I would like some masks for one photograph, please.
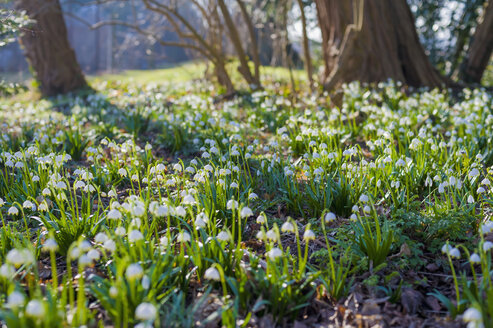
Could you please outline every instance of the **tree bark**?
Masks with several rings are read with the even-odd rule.
[[[482,20],[477,27],[470,44],[464,60],[461,66],[460,75],[461,80],[467,83],[480,83],[481,79],[491,57],[493,49],[493,1],[489,1],[489,2],[483,13]]]
[[[429,61],[420,42],[415,28],[413,16],[405,0],[362,0],[358,1],[316,0],[317,12],[322,33],[325,70],[323,80],[325,88],[330,89],[355,80],[363,82],[374,82],[385,81],[389,78],[413,86],[441,87],[446,81],[434,68]]]
[[[30,65],[35,73],[35,77],[38,81],[40,90],[43,96],[53,96],[74,91],[88,87],[87,83],[76,59],[75,53],[71,47],[68,40],[66,27],[60,4],[58,0],[15,0],[15,6],[17,10],[25,10],[29,17],[37,21],[30,29],[21,36],[21,43],[24,48],[25,54]]]
[[[314,89],[313,72],[313,68],[311,58],[309,42],[307,30],[307,25],[306,18],[304,10],[303,2],[302,0],[298,0],[298,5],[300,9],[302,26],[303,41],[304,59],[305,68],[307,75],[311,91]]]
[[[254,65],[254,78],[260,82],[260,59],[258,47],[258,42],[255,33],[255,29],[252,21],[252,17],[249,15],[245,5],[242,0],[237,0],[237,2],[248,29],[250,37],[251,43],[251,47],[252,57]]]
[[[224,0],[218,0],[218,4],[223,16],[225,23],[228,28],[228,34],[237,54],[240,64],[238,70],[245,79],[249,85],[254,87],[255,89],[260,87],[260,81],[252,75],[248,62],[248,58],[243,48],[241,39],[232,18],[226,5]]]

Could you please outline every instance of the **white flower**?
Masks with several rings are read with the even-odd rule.
[[[144,302],[138,305],[135,311],[135,316],[138,320],[151,321],[155,319],[157,315],[157,310],[155,306],[153,304]]]
[[[13,278],[16,272],[14,266],[10,265],[11,264],[4,263],[4,264],[0,266],[0,277],[2,277],[6,279],[10,279]]]
[[[261,214],[257,217],[256,221],[257,223],[262,224],[266,222],[266,220],[265,215]]]
[[[474,197],[471,195],[469,195],[467,201],[470,205],[471,204],[475,202]]]
[[[167,236],[164,236],[160,238],[160,244],[165,247],[167,247],[169,243],[169,240]]]
[[[325,215],[325,222],[329,223],[333,221],[335,221],[336,217],[335,213],[329,212]]]
[[[110,297],[115,298],[117,297],[118,293],[118,289],[116,287],[112,286],[111,286],[109,290],[109,293]]]
[[[303,238],[305,241],[314,240],[316,237],[315,233],[312,230],[308,229],[304,231]]]
[[[118,171],[118,174],[123,177],[127,176],[127,172],[124,168],[120,168]]]
[[[26,264],[26,265],[30,264],[34,262],[34,256],[29,249],[12,249],[7,253],[6,260],[9,264],[10,263],[16,267],[20,267],[22,265]]]
[[[261,230],[257,232],[256,237],[257,239],[262,240],[266,239],[266,235],[264,231],[262,230]]]
[[[463,321],[468,322],[481,322],[482,320],[482,315],[480,311],[475,308],[470,308],[466,310],[463,315]]]
[[[41,301],[37,300],[31,300],[27,305],[25,311],[26,315],[32,317],[37,318],[41,318],[44,316],[45,312],[44,304]]]
[[[124,236],[126,232],[125,228],[121,226],[119,228],[118,226],[115,230],[115,234],[119,236]]]
[[[363,194],[359,197],[359,200],[364,203],[368,202],[369,201],[369,197],[367,195]]]
[[[47,239],[43,245],[43,250],[51,252],[55,252],[57,250],[58,246],[55,240],[51,238],[49,239]]]
[[[189,233],[185,231],[183,231],[178,234],[177,239],[178,242],[189,242],[191,239],[191,237]]]
[[[469,173],[468,176],[471,181],[474,177],[479,176],[480,173],[478,169],[477,168],[473,168]]]
[[[275,241],[279,238],[278,237],[275,231],[273,230],[275,229],[271,229],[267,231],[266,236],[269,240]]]
[[[107,241],[108,240],[108,236],[104,233],[102,232],[98,232],[100,233],[96,234],[95,238],[95,242],[98,243],[103,243]]]
[[[173,165],[173,169],[178,172],[181,172],[182,171],[182,167],[181,164],[177,163]]]
[[[17,215],[19,212],[20,211],[16,208],[18,207],[12,206],[8,209],[8,214],[11,215]]]
[[[108,212],[107,217],[109,219],[120,219],[122,218],[122,214],[117,209],[113,209]]]
[[[144,272],[143,271],[142,267],[137,263],[133,263],[128,266],[125,273],[128,280],[133,280],[142,278]]]
[[[248,197],[249,200],[253,200],[258,198],[258,195],[255,193],[250,193]]]
[[[103,243],[103,248],[108,251],[113,252],[116,250],[116,243],[111,239],[109,239]]]
[[[295,227],[294,226],[291,222],[287,221],[281,226],[281,231],[286,232],[293,232],[295,231]]]
[[[266,255],[269,259],[274,260],[279,257],[283,255],[283,254],[282,250],[276,247],[274,248],[273,248],[269,251],[266,254]]]
[[[493,243],[489,241],[485,241],[487,242],[484,242],[483,246],[483,250],[486,251],[487,251],[493,248]]]
[[[133,207],[132,208],[132,213],[133,215],[138,217],[142,216],[145,212],[145,208],[141,204],[137,204]]]
[[[15,291],[9,294],[7,303],[8,307],[12,308],[16,308],[21,306],[24,305],[25,300],[25,296],[22,293]]]
[[[87,254],[82,254],[79,258],[78,262],[80,266],[85,267],[91,265],[93,261],[92,260]]]
[[[136,242],[142,240],[144,237],[142,233],[138,230],[132,230],[128,235],[128,240],[131,242]]]
[[[87,255],[91,260],[95,261],[99,260],[100,256],[100,254],[97,250],[93,249],[91,249],[87,254]]]
[[[481,262],[481,260],[479,255],[475,253],[474,253],[470,256],[469,260],[471,263],[476,264]]]
[[[230,240],[231,238],[230,233],[224,230],[220,232],[216,237],[219,241],[223,241],[226,242]]]
[[[252,216],[253,216],[253,214],[252,210],[248,207],[244,207],[244,209],[243,207],[240,213],[241,218],[246,218]]]
[[[150,287],[150,282],[151,284],[150,278],[146,275],[144,275],[141,282],[143,288],[145,289],[149,289]]]
[[[77,181],[74,186],[75,189],[84,188],[86,185],[84,181]]]
[[[231,199],[232,200],[228,200],[227,205],[227,209],[233,209],[238,207],[238,201]]]
[[[196,203],[195,198],[191,195],[186,195],[183,199],[183,204],[187,204],[192,205]]]
[[[448,244],[444,244],[441,249],[441,252],[445,254],[448,254],[453,248],[452,246]]]
[[[205,271],[204,278],[208,280],[220,281],[220,275],[219,271],[215,268],[214,267],[210,267]]]
[[[182,217],[186,216],[186,211],[184,207],[180,206],[179,206],[175,208],[174,213],[177,216]]]
[[[455,248],[453,248],[449,251],[449,255],[453,258],[460,258],[461,255],[459,249]]]

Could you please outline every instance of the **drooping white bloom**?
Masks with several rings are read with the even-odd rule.
[[[43,245],[43,250],[46,251],[50,252],[54,252],[57,250],[58,246],[57,242],[54,239],[50,238],[51,239],[47,239]]]
[[[136,242],[142,240],[144,237],[142,233],[138,230],[133,230],[129,232],[128,236],[128,240],[131,242]]]
[[[475,308],[470,308],[466,310],[463,315],[463,321],[466,322],[481,322],[482,320],[482,315],[480,311]]]
[[[12,206],[8,209],[8,214],[11,215],[17,215],[19,212],[20,211],[16,208],[18,207]]]
[[[252,192],[252,193],[249,194],[248,198],[249,200],[253,200],[258,198],[258,195],[257,194]]]
[[[220,281],[220,275],[219,271],[215,268],[214,267],[210,267],[205,271],[204,278],[208,280]]]
[[[291,222],[287,221],[286,222],[285,221],[281,227],[281,231],[286,232],[293,232],[295,231],[295,227],[294,226]]]
[[[95,250],[96,249],[91,249],[87,254],[87,255],[92,261],[96,261],[99,260],[100,256],[100,255],[99,251]]]
[[[137,306],[135,313],[135,317],[140,320],[149,321],[151,321],[155,319],[157,315],[157,311],[156,307],[152,304],[151,303],[143,302]]]
[[[305,231],[303,235],[303,239],[306,241],[314,240],[316,237],[315,233],[312,230],[308,229],[306,230]]]
[[[476,264],[481,262],[481,260],[479,255],[475,253],[474,253],[470,256],[469,260],[471,263]]]
[[[245,218],[249,217],[254,215],[253,214],[252,210],[248,207],[243,207],[240,213],[241,218]]]
[[[98,243],[103,243],[108,240],[108,236],[103,232],[98,232],[100,233],[96,234],[95,238],[95,242]]]
[[[261,214],[257,217],[256,222],[260,224],[264,224],[266,221],[265,215]]]
[[[328,212],[325,216],[325,222],[329,223],[336,220],[336,215],[334,213],[330,212]]]
[[[122,217],[122,216],[121,212],[116,209],[113,209],[108,212],[107,217],[109,219],[121,219]]]
[[[449,255],[453,258],[460,258],[461,255],[459,249],[455,248],[453,248],[449,251]]]
[[[21,293],[17,291],[13,291],[13,292],[9,294],[7,302],[8,307],[13,308],[17,308],[23,305],[24,305],[25,300],[25,296]]]
[[[232,238],[231,237],[230,233],[224,230],[220,232],[216,237],[219,241],[227,242],[228,241]]]
[[[282,250],[276,247],[274,248],[273,248],[269,251],[266,254],[267,257],[272,260],[276,260],[279,257],[283,255],[283,254]]]
[[[41,301],[33,299],[35,300],[30,300],[26,306],[25,312],[27,316],[35,318],[41,318],[44,316],[45,312],[44,304]]]
[[[227,205],[227,209],[233,209],[238,207],[238,201],[231,199],[232,200],[228,200]]]
[[[143,271],[142,267],[137,263],[133,263],[128,266],[125,273],[128,280],[134,280],[142,278],[144,272]]]
[[[87,254],[83,254],[79,257],[78,261],[79,265],[83,267],[85,267],[91,265],[93,261],[92,260]]]
[[[111,239],[109,239],[103,243],[103,248],[108,251],[113,252],[116,250],[116,243]]]
[[[493,248],[493,243],[489,241],[485,241],[483,245],[483,250],[486,251],[487,251]]]
[[[191,239],[191,237],[189,233],[185,231],[183,231],[178,234],[177,239],[178,242],[189,242]]]

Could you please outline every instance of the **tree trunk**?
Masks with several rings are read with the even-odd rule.
[[[69,43],[67,35],[67,31],[60,4],[58,0],[15,0],[15,6],[17,10],[25,10],[29,17],[37,21],[35,24],[21,36],[21,43],[24,48],[25,54],[30,65],[35,73],[35,77],[38,81],[40,90],[43,96],[53,96],[69,92],[88,87],[87,83],[78,63],[74,52]]]
[[[375,82],[384,81],[390,78],[412,86],[420,86],[439,87],[446,82],[430,63],[419,40],[415,27],[412,14],[405,0],[368,0],[350,1],[328,0],[316,0],[317,12],[323,39],[323,50],[325,65],[325,71],[323,79],[324,85],[327,89],[335,88],[342,84],[356,80],[363,82]]]
[[[243,48],[241,39],[235,24],[224,1],[225,0],[218,0],[218,4],[223,16],[225,23],[228,28],[228,34],[238,56],[240,63],[238,70],[245,79],[249,85],[255,89],[260,87],[260,81],[252,75],[248,62],[248,58]]]
[[[245,5],[242,0],[237,0],[237,2],[248,29],[250,37],[252,57],[254,65],[254,78],[260,82],[260,60],[258,46],[258,42],[255,33],[255,29],[252,20],[254,18],[249,15]]]
[[[461,66],[460,79],[467,83],[479,83],[491,57],[493,49],[493,1],[489,1],[482,17],[482,20],[477,27],[472,39],[467,53],[466,54],[464,61]]]
[[[298,5],[300,9],[302,26],[303,41],[304,59],[305,68],[307,75],[311,91],[314,90],[313,72],[313,68],[311,58],[307,29],[307,25],[306,18],[304,10],[303,2],[302,0],[298,0]]]

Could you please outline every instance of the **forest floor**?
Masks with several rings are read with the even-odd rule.
[[[467,90],[453,97],[445,91],[411,90],[391,82],[368,88],[353,82],[337,95],[317,95],[302,91],[292,92],[285,71],[267,70],[265,90],[239,93],[233,100],[219,101],[217,90],[200,78],[206,66],[192,64],[181,68],[96,77],[91,80],[97,93],[40,100],[28,92],[0,99],[1,138],[0,143],[0,212],[2,219],[0,234],[0,320],[10,327],[120,326],[209,327],[466,327],[490,327],[493,321],[491,266],[492,231],[493,97],[484,90]]]

